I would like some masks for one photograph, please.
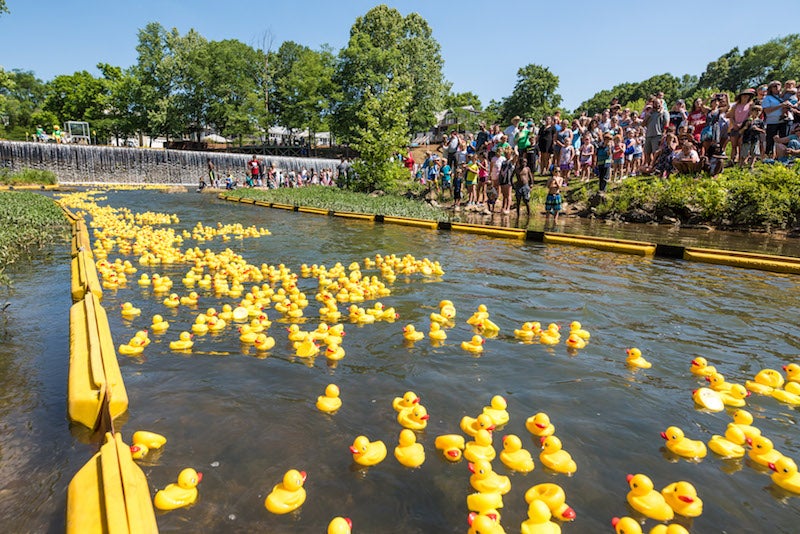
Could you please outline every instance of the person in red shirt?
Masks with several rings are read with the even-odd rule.
[[[687,124],[693,127],[692,135],[697,143],[701,143],[701,133],[706,124],[709,108],[705,107],[701,98],[697,98],[694,102],[692,108],[687,117]]]
[[[407,155],[404,159],[404,163],[405,167],[409,170],[410,175],[413,180],[414,176],[415,161],[412,154],[410,150],[409,150]]]

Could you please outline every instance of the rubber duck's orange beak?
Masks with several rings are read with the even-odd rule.
[[[774,463],[770,462],[769,461],[768,466],[768,467],[773,471],[777,472],[777,468]]]
[[[546,427],[546,425],[540,423],[536,423],[535,426],[539,427],[537,428],[545,429]]]
[[[746,393],[746,397],[747,397],[751,396],[752,392],[748,390]]]
[[[568,520],[574,520],[576,517],[576,512],[570,507],[568,507],[561,515],[563,516],[562,517]]]
[[[661,432],[660,434],[663,439],[667,440],[668,438],[666,432]]]
[[[358,449],[356,447],[352,446],[350,446],[349,449],[352,454],[356,454],[358,453]]]
[[[478,514],[474,512],[470,512],[468,515],[468,524],[471,526],[475,518]]]
[[[787,365],[783,365],[782,368],[784,371],[787,371]]]
[[[691,363],[691,365],[695,366],[699,366],[699,364],[696,360],[692,360]]]
[[[747,436],[746,440],[745,440],[748,445],[752,447],[752,438],[748,437]]]
[[[707,376],[706,375],[705,380],[710,383],[711,382],[711,378]]]
[[[542,436],[544,437],[540,437],[540,444],[543,446],[546,439],[546,437]]]
[[[629,484],[634,477],[634,475],[630,474],[629,473],[626,477],[626,480]]]
[[[420,402],[420,398],[418,397],[416,397],[412,402],[412,404],[418,404]]]
[[[679,494],[678,499],[686,503],[690,503],[694,502],[694,498],[693,498],[689,496],[681,495],[680,496]]]
[[[303,471],[300,471],[300,474],[303,482],[305,482],[307,477],[307,472]]]
[[[140,451],[141,449],[141,447],[137,445],[134,445],[130,447],[131,454],[132,453],[136,453]]]
[[[202,472],[197,472],[198,478],[198,483],[202,482],[203,474]]]
[[[488,427],[486,427],[486,430],[490,432],[494,431],[496,427],[496,425],[491,425]]]
[[[428,420],[430,417],[431,416],[427,414],[421,417],[420,416],[420,420]]]
[[[469,464],[468,462],[468,468],[470,472],[475,473],[475,469],[476,469],[474,464],[470,462]]]
[[[613,517],[611,521],[611,523],[612,527],[616,527],[618,523],[619,523],[621,519],[618,517]]]
[[[447,455],[451,457],[456,458],[459,456],[459,451],[454,449],[451,449],[446,452]]]

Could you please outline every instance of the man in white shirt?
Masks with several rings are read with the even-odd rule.
[[[514,116],[511,121],[511,125],[506,128],[503,132],[507,138],[507,142],[512,146],[516,146],[516,137],[518,129],[518,125],[521,119],[519,116]]]

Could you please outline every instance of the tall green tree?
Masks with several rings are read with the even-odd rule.
[[[512,94],[503,101],[502,112],[502,119],[506,124],[516,115],[526,118],[540,118],[556,111],[561,103],[562,98],[557,92],[559,78],[546,67],[534,64],[529,64],[519,69],[517,73],[517,80]]]
[[[60,123],[70,120],[80,120],[92,122],[103,118],[107,88],[106,80],[95,76],[84,70],[70,75],[58,75],[46,85],[46,94],[43,108],[54,113],[58,118]]]
[[[469,92],[455,93],[449,93],[444,100],[444,108],[451,109],[458,107],[471,106],[477,110],[482,110],[482,105],[480,99],[475,93],[468,91]]]
[[[168,43],[168,36],[174,40],[178,32],[174,29],[169,34],[161,24],[152,21],[138,32],[138,43],[136,47],[138,58],[133,71],[138,81],[139,87],[135,105],[139,129],[152,139],[157,136],[172,134],[180,130],[178,118],[174,110],[174,92],[177,85],[177,69],[173,54]]]

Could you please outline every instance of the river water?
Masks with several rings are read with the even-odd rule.
[[[116,343],[124,343],[159,312],[173,325],[137,358],[118,356],[130,401],[129,413],[116,423],[126,440],[139,428],[162,433],[169,439],[164,448],[141,462],[152,491],[174,481],[182,467],[193,466],[204,473],[199,501],[192,507],[156,515],[161,532],[321,532],[334,515],[352,517],[355,533],[465,532],[470,475],[465,462],[450,465],[432,446],[437,434],[458,433],[461,416],[476,416],[496,393],[507,398],[511,421],[494,435],[499,453],[502,435],[516,433],[533,454],[537,469],[526,475],[512,474],[496,459],[493,468],[511,477],[512,490],[504,499],[502,522],[508,532],[517,531],[526,514],[523,492],[540,481],[561,483],[579,518],[563,532],[610,532],[610,517],[628,515],[626,473],[646,473],[659,489],[676,480],[692,481],[705,505],[701,518],[678,521],[696,532],[796,532],[800,501],[772,484],[767,473],[748,460],[724,461],[711,454],[698,464],[668,456],[659,433],[671,425],[681,426],[689,437],[705,440],[724,431],[731,416],[696,411],[690,393],[703,383],[688,371],[692,357],[703,355],[731,381],[743,383],[761,369],[800,360],[797,332],[800,292],[795,276],[657,258],[647,259],[592,250],[497,239],[453,232],[434,232],[227,203],[206,195],[130,191],[109,193],[107,203],[137,211],[153,210],[178,213],[181,228],[218,222],[268,227],[271,237],[200,244],[218,251],[228,245],[256,265],[282,263],[298,273],[301,263],[345,264],[378,254],[408,254],[440,261],[446,272],[441,278],[398,277],[383,304],[397,308],[400,321],[359,326],[345,323],[345,358],[336,365],[296,358],[279,321],[268,331],[278,342],[264,359],[241,345],[232,327],[218,335],[198,337],[192,354],[172,353],[166,345],[193,322],[197,310],[165,308],[149,291],[133,284],[103,297]],[[0,509],[6,532],[63,532],[66,486],[96,449],[84,432],[66,420],[69,287],[68,247],[63,246],[44,259],[11,269],[15,284],[4,319],[0,361]],[[391,457],[400,428],[390,402],[410,389],[419,394],[431,417],[427,429],[417,435],[428,457],[421,469],[407,470]],[[756,394],[747,400],[757,424],[783,454],[800,458],[796,410]],[[525,419],[538,411],[546,411],[579,468],[572,478],[548,472],[538,459],[538,443],[525,429]],[[577,319],[593,334],[589,346],[579,351],[515,341],[512,330],[529,320],[566,325]],[[262,506],[267,493],[290,467],[307,471],[308,500],[299,511],[286,516],[273,516]],[[444,346],[434,348],[427,339],[408,347],[401,328],[410,322],[427,333],[430,314],[441,299],[452,299],[459,314]],[[474,333],[464,321],[483,302],[501,329],[479,358],[459,348]],[[383,463],[366,469],[354,467],[348,448],[358,434],[385,441],[390,453]],[[313,403],[331,381],[339,385],[344,405],[334,416],[317,412]],[[304,330],[317,326],[316,279],[306,278],[299,283],[311,301]],[[626,347],[638,346],[654,366],[648,370],[630,370],[624,364]],[[140,267],[139,272],[170,274],[181,296],[189,292],[179,284],[187,266]],[[142,317],[125,322],[116,310],[127,300],[142,308]],[[233,301],[201,291],[200,309]]]

